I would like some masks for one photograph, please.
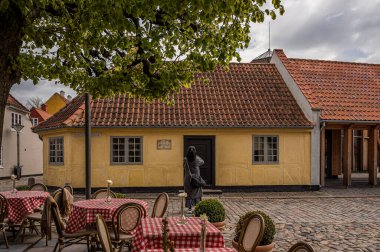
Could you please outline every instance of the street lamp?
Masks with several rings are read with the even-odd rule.
[[[20,156],[20,152],[19,147],[20,146],[19,141],[19,135],[20,131],[24,128],[24,126],[20,124],[16,124],[12,127],[16,130],[17,134],[17,163],[16,170],[14,172],[18,179],[20,179],[21,175]]]

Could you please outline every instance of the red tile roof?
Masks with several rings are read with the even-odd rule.
[[[31,118],[35,118],[38,117],[40,122],[44,121],[51,117],[52,115],[45,111],[41,109],[37,108],[32,108],[30,111],[30,116]]]
[[[30,111],[15,98],[10,94],[9,95],[7,99],[7,105],[10,106],[11,106],[20,110],[27,112],[28,112]]]
[[[328,120],[372,121],[380,121],[380,64],[372,64],[315,60],[287,58],[282,50],[275,50],[275,52],[281,60],[288,71],[298,85],[310,104],[312,108],[321,108],[321,119]]]
[[[141,99],[128,97],[128,95],[117,95],[112,98],[104,99],[93,99],[92,104],[92,124],[96,127],[220,127],[311,127],[312,125],[306,118],[298,106],[276,68],[274,64],[260,64],[240,63],[230,65],[230,71],[226,71],[219,67],[213,72],[197,74],[195,83],[190,89],[182,88],[179,93],[173,96],[174,105],[170,106],[158,101],[146,103]],[[59,127],[76,127],[84,125],[84,96],[78,96],[64,108],[49,119],[35,127],[36,131]],[[210,80],[210,84],[202,84],[200,79],[205,77]]]

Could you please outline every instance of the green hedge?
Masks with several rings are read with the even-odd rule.
[[[268,245],[272,243],[275,235],[276,234],[276,230],[275,225],[273,221],[268,215],[263,212],[259,211],[251,211],[240,217],[235,229],[235,235],[234,239],[237,243],[239,240],[240,235],[243,228],[246,220],[252,215],[257,214],[261,215],[264,219],[265,223],[265,228],[263,237],[259,245]]]
[[[226,216],[224,206],[216,199],[206,199],[208,200],[203,200],[196,205],[195,210],[195,216],[199,217],[202,214],[206,214],[208,218],[209,222],[215,223],[216,222],[220,222],[224,221]]]
[[[30,190],[29,186],[25,185],[18,185],[20,186],[16,186],[16,189],[19,191],[25,191]]]
[[[116,194],[116,198],[126,198],[126,194],[120,193],[114,193]]]

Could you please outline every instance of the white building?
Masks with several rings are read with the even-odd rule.
[[[31,129],[32,125],[29,115],[29,110],[25,107],[11,95],[9,95],[4,115],[4,120],[2,140],[2,144],[0,154],[0,178],[9,177],[13,172],[13,168],[17,163],[17,132],[11,127],[15,124],[21,124],[25,127],[20,131],[20,164],[22,167],[22,176],[35,175],[41,175],[43,170],[42,156],[43,152],[42,150],[43,146],[42,143],[37,134],[33,133]]]

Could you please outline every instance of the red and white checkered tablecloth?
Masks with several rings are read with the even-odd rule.
[[[8,203],[8,218],[11,222],[16,223],[20,223],[25,217],[27,215],[31,213],[37,208],[44,203],[49,194],[48,192],[36,191],[17,191],[17,193],[12,194],[11,190],[4,192],[0,193],[7,199]]]
[[[238,252],[233,248],[206,248],[206,252]],[[199,248],[185,248],[181,249],[177,249],[174,251],[179,252],[199,252]],[[163,252],[163,249],[146,249],[148,250],[143,250],[143,252]]]
[[[148,213],[148,203],[142,200],[118,198],[118,199],[113,198],[111,202],[106,202],[105,199],[95,199],[79,201],[74,203],[72,210],[67,223],[66,232],[69,233],[73,233],[78,231],[84,228],[89,224],[96,222],[96,215],[100,214],[107,220],[111,219],[116,209],[122,205],[126,203],[137,203],[143,206]]]
[[[175,248],[199,248],[200,244],[201,230],[200,218],[195,217],[186,218],[187,222],[185,225],[177,225],[178,217],[168,218],[169,239],[174,242]],[[147,218],[142,220],[136,231],[132,249],[133,252],[142,251],[149,249],[162,249],[162,218]],[[208,223],[206,228],[207,232],[206,243],[206,248],[224,248],[224,238],[219,230],[209,223]]]

